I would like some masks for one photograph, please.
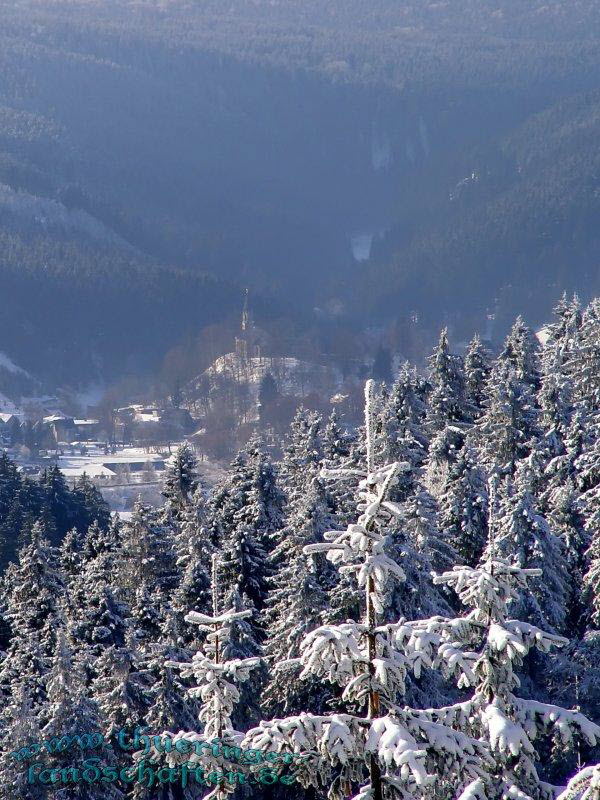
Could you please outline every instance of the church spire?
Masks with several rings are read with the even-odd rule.
[[[250,320],[249,305],[249,290],[247,287],[245,290],[244,306],[243,307],[241,323],[241,331],[247,331],[251,326]]]

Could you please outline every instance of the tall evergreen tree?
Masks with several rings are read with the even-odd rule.
[[[111,737],[123,728],[132,729],[144,719],[150,702],[147,685],[141,670],[134,640],[129,637],[124,647],[110,646],[103,651],[97,662],[95,670],[97,674],[91,685],[92,698],[97,704],[101,712],[107,737]]]
[[[555,321],[544,328],[546,339],[541,355],[542,368],[543,374],[547,375],[555,371],[564,372],[565,367],[571,359],[574,351],[579,347],[579,333],[582,322],[582,315],[579,300],[576,294],[570,301],[565,292],[554,310]]]
[[[43,494],[43,502],[52,521],[53,532],[47,531],[51,544],[57,544],[64,533],[81,522],[77,517],[75,506],[63,475],[57,466],[52,466],[43,472],[40,481]]]
[[[172,533],[168,523],[157,510],[138,502],[135,507],[131,520],[123,525],[118,563],[119,585],[125,589],[125,598],[132,601],[136,589],[145,582],[159,592],[166,602],[176,587],[179,579]]]
[[[62,576],[66,586],[69,589],[81,571],[83,564],[81,551],[82,549],[82,537],[75,527],[64,536],[59,548],[59,565]]]
[[[422,485],[418,485],[413,493],[401,506],[401,520],[403,529],[407,531],[417,551],[427,554],[434,569],[444,569],[456,562],[456,554],[440,524],[438,507],[433,497]]]
[[[22,749],[42,740],[39,721],[32,708],[26,684],[22,682],[7,700],[0,714],[1,745],[0,758],[0,795],[3,799],[26,800],[43,800],[47,793],[41,783],[33,784],[28,781],[27,767],[29,762],[16,759],[14,754]]]
[[[47,721],[42,730],[42,735],[47,740],[81,736],[101,732],[101,721],[97,705],[87,697],[84,682],[84,675],[73,656],[65,631],[62,629],[58,632],[55,651],[47,680],[47,703],[44,710],[44,716]],[[114,765],[115,757],[110,748],[101,748],[92,752],[69,748],[63,751],[57,750],[48,760],[48,767],[52,769],[84,769],[83,763],[87,758],[94,757],[99,758],[98,767]],[[78,782],[62,781],[66,786],[58,784],[56,796],[84,800],[88,798],[107,798],[107,800],[120,800],[125,795],[115,784],[86,786]]]
[[[189,644],[189,636],[194,632],[185,622],[185,615],[192,610],[204,613],[209,610],[210,598],[210,578],[204,565],[208,549],[202,539],[191,539],[189,545],[190,549],[179,585],[173,594],[172,609],[174,616],[173,622],[177,629],[179,638],[182,643]]]
[[[401,370],[397,379],[391,388],[390,393],[380,412],[382,441],[378,451],[378,456],[387,461],[407,461],[417,471],[423,466],[428,448],[428,437],[424,429],[425,407],[416,391],[414,373],[405,366]],[[410,488],[406,485],[405,490]]]
[[[567,611],[568,589],[568,572],[562,542],[551,530],[546,519],[539,513],[535,498],[531,491],[531,480],[526,466],[521,466],[514,479],[507,477],[500,488],[499,507],[497,519],[493,510],[494,500],[490,500],[492,519],[492,536],[483,558],[489,559],[491,552],[523,569],[540,569],[543,578],[532,578],[530,591],[523,593],[514,605],[516,615],[531,622],[556,632],[564,630]]]
[[[525,323],[520,315],[513,325],[505,341],[504,347],[499,356],[499,362],[507,367],[510,373],[519,383],[525,384],[533,394],[539,389],[541,378],[540,374],[539,345],[532,331]]]
[[[571,377],[575,401],[581,402],[589,409],[597,409],[600,399],[600,298],[595,298],[583,312],[580,324],[577,328],[576,345],[568,350],[565,365],[566,374]]]
[[[265,645],[265,654],[271,666],[271,679],[265,693],[271,708],[287,712],[300,710],[310,703],[310,707],[321,706],[328,694],[317,685],[309,686],[297,680],[297,667],[286,666],[286,662],[297,654],[299,644],[306,634],[321,623],[328,601],[326,592],[328,579],[332,582],[333,576],[321,561],[322,555],[306,556],[302,549],[307,545],[322,541],[323,533],[332,525],[324,485],[316,478],[304,499],[299,500],[287,526],[283,529],[277,546],[269,556],[274,574],[270,581],[270,590],[264,615],[267,638]]]
[[[498,361],[493,367],[489,383],[490,391],[487,408],[475,426],[470,437],[472,446],[478,450],[482,464],[490,470],[495,469],[512,475],[519,460],[529,455],[534,440],[539,436],[538,421],[539,413],[534,396],[528,383],[518,379],[503,361]]]
[[[463,365],[459,357],[450,353],[448,339],[448,332],[445,328],[441,333],[438,344],[429,360],[430,366],[430,381],[433,388],[429,397],[427,416],[428,424],[433,432],[441,430],[448,424],[464,422],[466,413],[465,394],[465,379]]]
[[[380,626],[379,615],[384,612],[385,589],[389,578],[404,579],[402,569],[384,553],[387,530],[394,507],[387,501],[387,491],[394,479],[397,465],[375,466],[373,443],[372,383],[368,381],[366,391],[366,468],[359,499],[360,518],[345,530],[326,534],[329,544],[313,544],[306,548],[307,553],[326,551],[330,560],[356,577],[358,588],[364,592],[364,604],[359,621],[347,620],[344,624],[320,626],[306,636],[300,646],[301,675],[325,679],[344,687],[341,709],[332,714],[305,713],[283,719],[263,722],[247,734],[244,745],[308,751],[313,756],[296,775],[304,788],[330,786],[330,797],[351,796],[356,785],[360,787],[357,797],[382,800],[384,796],[402,797],[432,783],[433,775],[446,792],[475,778],[477,757],[483,754],[479,744],[447,728],[437,728],[438,736],[425,736],[419,727],[418,714],[408,707],[400,708],[395,698],[403,693],[409,656],[395,647],[394,626]],[[402,620],[401,624],[407,632],[411,624]],[[466,751],[478,755],[471,760]]]
[[[573,413],[572,394],[572,385],[558,373],[554,372],[542,377],[541,388],[539,393],[540,415],[540,424],[544,440],[544,444],[549,453],[554,456],[565,454],[565,440],[568,434]]]
[[[320,416],[301,407],[297,411],[295,416],[291,423],[289,436],[284,449],[281,471],[286,493],[289,502],[293,503],[296,497],[303,494],[318,473],[323,456],[323,444],[321,431],[322,421]]]
[[[465,358],[465,388],[466,402],[473,417],[478,418],[483,411],[487,395],[487,385],[491,371],[491,358],[477,333],[470,342]]]
[[[18,566],[8,573],[5,589],[6,605],[6,618],[11,628],[12,637],[7,658],[9,662],[12,653],[30,636],[38,640],[44,654],[49,657],[54,651],[56,640],[56,632],[64,620],[65,587],[59,572],[56,553],[41,535],[41,525],[37,522],[32,530],[31,543],[20,550]]]
[[[220,556],[220,588],[223,596],[227,596],[233,590],[237,591],[239,595],[250,603],[259,612],[265,605],[268,589],[268,579],[271,573],[267,560],[267,555],[249,527],[240,523],[232,532],[226,543]]]
[[[166,507],[178,521],[190,502],[198,486],[197,461],[188,443],[184,443],[178,447],[167,467],[162,495],[166,498]]]
[[[212,552],[214,548],[211,536],[209,521],[208,502],[201,487],[197,487],[188,505],[183,512],[180,522],[174,531],[176,563],[180,572],[184,571],[188,565],[191,558],[198,557],[206,569],[209,565]]]
[[[200,739],[206,741],[218,739],[229,745],[239,744],[243,735],[236,730],[237,705],[243,705],[243,697],[238,686],[242,687],[250,678],[255,669],[260,666],[260,657],[230,657],[233,622],[241,624],[250,612],[231,609],[218,613],[218,588],[215,583],[216,571],[212,570],[213,612],[209,615],[191,611],[187,616],[187,622],[196,626],[205,636],[203,645],[195,654],[190,662],[166,661],[165,667],[178,670],[183,678],[194,678],[195,684],[188,693],[200,702],[199,725],[192,726],[194,731],[200,726],[201,732],[182,732],[181,736],[190,741]],[[229,762],[226,755],[217,763],[209,750],[197,757],[198,763],[208,767],[218,765],[219,770],[236,769],[236,765]],[[232,784],[214,788],[209,797],[220,800],[234,791]]]
[[[94,523],[102,530],[106,530],[110,524],[110,510],[100,491],[96,487],[85,473],[76,481],[73,491],[74,497],[79,507],[77,518],[76,526],[79,531],[83,533]]]
[[[283,521],[284,496],[279,487],[276,472],[272,462],[265,452],[261,438],[257,437],[249,442],[247,448],[252,469],[250,490],[247,498],[247,502],[235,515],[236,524],[243,523],[250,526],[254,533],[255,537],[265,549],[270,550],[273,545],[273,534],[281,528]]]
[[[324,460],[335,464],[348,457],[349,453],[349,441],[340,424],[337,410],[334,407],[323,430],[322,443],[322,452]]]
[[[462,563],[472,566],[478,563],[487,542],[487,489],[483,473],[477,465],[473,451],[463,449],[459,454],[455,463],[451,466],[438,500],[440,511],[440,526],[444,534],[444,538],[453,546]]]
[[[539,773],[534,741],[543,736],[555,734],[564,747],[578,735],[593,745],[600,736],[600,729],[580,713],[518,696],[514,693],[520,683],[515,671],[523,665],[523,659],[534,647],[542,652],[567,645],[567,640],[510,617],[515,600],[527,593],[527,579],[541,577],[541,569],[524,569],[498,557],[490,550],[481,566],[475,569],[459,566],[436,578],[436,582],[454,587],[465,605],[471,608],[466,620],[479,627],[480,644],[477,652],[471,653],[469,666],[460,677],[464,685],[475,686],[472,697],[436,711],[423,711],[423,715],[437,723],[449,724],[486,742],[494,762],[472,782],[462,797],[471,800],[502,800],[509,797],[529,798],[533,800],[549,800],[555,796],[556,788],[549,785]]]

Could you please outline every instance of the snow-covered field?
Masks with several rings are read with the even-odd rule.
[[[139,497],[145,503],[153,506],[160,505],[163,501],[161,493],[165,467],[171,457],[168,450],[162,453],[148,453],[144,448],[126,447],[113,454],[106,455],[103,448],[86,446],[88,451],[85,455],[80,455],[78,446],[58,457],[58,465],[70,484],[85,474],[92,479],[101,491],[113,511],[122,512],[130,512]],[[201,461],[197,467],[201,479],[206,486],[213,486],[225,472],[221,465],[207,461]],[[171,445],[173,454],[177,445]]]

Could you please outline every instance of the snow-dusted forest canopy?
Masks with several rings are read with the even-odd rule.
[[[17,536],[21,547],[2,577],[0,798],[15,800],[90,798],[183,800],[250,796],[250,787],[218,781],[228,767],[208,750],[182,756],[199,741],[217,738],[253,752],[278,754],[268,766],[294,781],[251,787],[253,797],[378,800],[598,800],[600,791],[600,627],[600,299],[584,308],[566,296],[556,309],[543,346],[519,317],[495,359],[476,336],[463,359],[453,353],[444,330],[423,375],[406,363],[391,386],[366,382],[364,426],[348,431],[334,413],[329,420],[301,409],[294,418],[280,463],[273,463],[258,434],[235,458],[223,480],[210,492],[199,482],[193,452],[183,444],[169,468],[160,509],[139,504],[129,522],[109,521],[101,501],[84,485],[78,489],[81,508],[72,530],[57,536],[60,485],[51,505],[50,479],[37,490],[17,479],[9,459],[0,461],[0,497],[4,510],[37,495],[47,498],[31,513],[13,514],[14,528],[3,524],[4,547],[10,551]],[[149,755],[116,747],[31,749],[31,744],[100,731],[107,738],[138,726],[183,745],[165,754],[156,743]],[[154,785],[110,780],[151,755],[165,780]],[[214,771],[214,787],[168,782],[186,760]],[[284,753],[301,759],[283,768]],[[94,514],[98,517],[84,526],[82,513]],[[75,769],[89,777],[77,783]]]

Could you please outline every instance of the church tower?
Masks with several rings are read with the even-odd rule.
[[[245,290],[244,306],[243,307],[241,323],[241,331],[244,332],[250,329],[251,325],[251,322],[249,310],[249,291],[247,287]]]
[[[249,356],[249,343],[251,351],[251,345],[248,338],[252,336],[253,326],[249,309],[249,291],[247,287],[245,291],[243,310],[241,318],[240,333],[235,339],[236,349],[236,354],[242,363],[246,364]]]

